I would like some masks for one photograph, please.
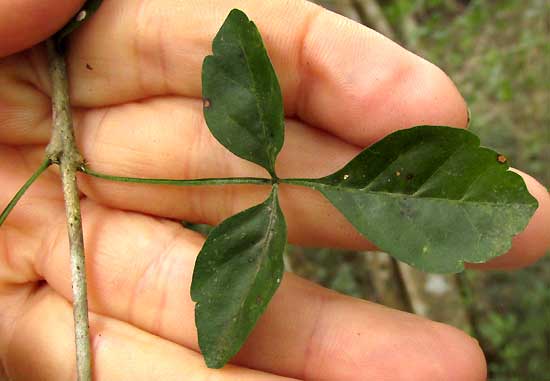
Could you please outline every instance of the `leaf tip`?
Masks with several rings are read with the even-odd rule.
[[[207,367],[211,369],[220,369],[224,367],[229,361],[229,359],[225,360],[220,357],[216,356],[211,356],[205,355],[203,354]]]
[[[239,18],[248,21],[250,21],[247,15],[241,10],[237,8],[233,8],[230,12],[228,16],[228,18]]]

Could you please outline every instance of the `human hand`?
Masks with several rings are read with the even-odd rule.
[[[258,24],[281,82],[287,115],[286,142],[277,165],[279,175],[286,177],[313,177],[329,174],[347,162],[365,146],[395,130],[421,124],[441,124],[464,128],[468,117],[464,102],[448,78],[438,69],[368,29],[312,5],[297,1],[279,2],[231,1],[189,2],[162,0],[147,2],[105,0],[97,15],[71,40],[69,63],[77,137],[90,167],[102,172],[128,176],[175,178],[265,176],[264,170],[230,154],[211,136],[203,120],[200,81],[202,59],[209,53],[211,40],[231,8],[241,8]],[[80,176],[84,224],[95,377],[99,380],[205,380],[356,380],[484,380],[486,371],[483,356],[476,343],[457,329],[334,293],[287,273],[270,306],[232,366],[219,370],[207,370],[199,354],[189,289],[194,261],[204,239],[169,218],[213,224],[266,198],[269,189],[243,186],[180,188],[110,183]],[[63,203],[56,171],[51,170],[30,190],[0,230],[0,358],[12,380],[69,380],[74,378],[74,356],[69,262]],[[50,89],[44,50],[38,47],[0,60],[0,205],[4,205],[40,162],[50,134]],[[364,249],[372,248],[324,198],[306,189],[281,186],[281,197],[292,243]],[[524,174],[529,189],[541,204],[527,230],[516,238],[511,252],[484,266],[517,268],[536,260],[550,244],[542,229],[550,223],[550,202],[545,188]],[[0,35],[0,52],[15,51],[17,46],[2,47],[9,35]],[[40,17],[31,33],[45,37]],[[59,13],[61,19],[78,9],[77,5]]]

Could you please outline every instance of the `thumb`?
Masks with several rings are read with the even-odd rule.
[[[55,0],[0,0],[0,57],[6,56],[13,53],[26,49],[50,36],[63,27],[66,22],[78,11],[85,1],[83,0],[65,0],[61,1]]]

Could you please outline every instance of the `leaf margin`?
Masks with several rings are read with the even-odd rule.
[[[198,334],[199,346],[208,367],[217,369],[223,367],[240,349],[245,342],[265,310],[280,284],[284,273],[283,255],[287,244],[287,229],[285,219],[279,204],[278,195],[278,185],[274,183],[270,195],[264,202],[243,211],[225,220],[211,231],[200,252],[195,263],[190,293],[192,299],[195,303],[195,322]],[[264,255],[275,258],[277,268],[269,274],[271,283],[270,288],[263,289],[264,293],[260,300],[255,299],[255,303],[260,307],[254,311],[253,321],[244,334],[228,343],[223,343],[219,349],[212,349],[208,336],[218,335],[220,332],[206,332],[201,313],[205,309],[198,310],[203,306],[205,294],[204,290],[213,280],[212,276],[205,280],[199,279],[201,268],[204,268],[204,262],[209,262],[209,250],[213,237],[217,238],[221,231],[238,219],[261,210],[264,208],[270,212],[270,218],[279,220],[279,228],[272,230],[267,227],[274,235],[278,234],[281,236],[273,238],[284,243],[276,253],[272,251],[269,243],[263,245]],[[235,283],[234,275],[228,283]],[[249,295],[244,297],[243,306],[249,296]],[[239,252],[236,256],[241,256],[243,252]],[[223,299],[220,304],[227,303]],[[232,323],[239,322],[233,319]],[[212,315],[206,315],[211,319]],[[223,317],[227,320],[228,316]]]
[[[476,135],[466,130],[443,126],[416,126],[406,129],[399,130],[383,138],[358,154],[342,168],[327,176],[315,179],[285,179],[285,182],[296,185],[302,185],[317,190],[349,220],[356,230],[371,241],[381,250],[406,263],[423,271],[439,273],[453,273],[462,271],[465,263],[483,263],[503,254],[510,249],[513,237],[525,229],[538,206],[538,202],[529,192],[523,179],[516,173],[509,170],[509,163],[503,156],[494,151],[480,145],[480,140]],[[357,221],[357,215],[352,215],[359,210],[345,211],[335,203],[335,194],[330,192],[338,182],[350,180],[349,169],[350,165],[371,150],[375,150],[386,141],[400,134],[422,130],[427,129],[446,131],[464,135],[470,139],[470,144],[475,143],[475,147],[479,150],[489,151],[499,163],[500,170],[504,170],[503,174],[518,185],[517,194],[521,193],[527,202],[523,203],[525,209],[522,213],[518,213],[515,221],[516,225],[512,234],[508,233],[502,240],[502,249],[497,252],[492,252],[482,259],[478,258],[463,258],[452,265],[438,267],[419,263],[399,253],[389,244],[380,242],[378,237],[373,238],[373,234]],[[367,222],[370,217],[364,217]]]
[[[205,57],[202,66],[202,77],[203,111],[208,128],[217,141],[232,153],[241,158],[259,165],[266,169],[273,179],[277,179],[275,168],[275,161],[282,148],[284,141],[284,113],[282,93],[278,78],[260,33],[254,22],[242,11],[238,9],[232,9],[212,42],[212,54]],[[219,91],[211,91],[214,73],[221,73],[223,70],[214,71],[213,66],[223,64],[226,57],[221,52],[223,48],[223,43],[227,43],[227,34],[231,34],[231,28],[240,28],[252,35],[255,53],[261,55],[261,65],[255,65],[265,70],[264,74],[268,76],[271,87],[269,97],[271,101],[268,107],[276,110],[263,110],[263,105],[259,105],[259,99],[266,101],[267,97],[263,94],[254,93],[259,121],[263,126],[264,152],[252,152],[250,146],[246,149],[237,147],[228,139],[223,136],[224,128],[217,126],[216,117],[213,113],[214,108],[219,107],[213,100],[219,96]],[[254,77],[247,58],[246,47],[242,41],[238,40],[241,50],[237,55],[244,57],[250,72],[250,77]],[[270,123],[265,117],[273,114],[277,120],[266,130],[266,125]],[[253,83],[251,86],[256,93],[257,83]],[[233,78],[228,77],[237,83],[242,84]]]

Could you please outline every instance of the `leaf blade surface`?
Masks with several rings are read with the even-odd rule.
[[[364,235],[382,250],[407,263],[424,271],[439,272],[458,272],[464,268],[464,262],[480,263],[504,253],[510,248],[512,237],[524,229],[537,207],[537,202],[529,193],[521,177],[510,171],[505,159],[492,150],[479,146],[479,139],[469,131],[447,127],[420,126],[395,132],[362,152],[343,168],[332,175],[309,182],[309,186],[320,191]]]
[[[219,142],[237,156],[260,165],[275,178],[275,159],[283,144],[284,138],[284,116],[282,96],[279,83],[257,27],[241,10],[232,10],[214,40],[212,45],[213,55],[206,57],[203,63],[202,76],[204,107],[204,113],[209,129]]]
[[[210,233],[196,261],[191,290],[192,299],[197,303],[195,307],[195,317],[199,339],[199,345],[208,366],[212,368],[219,368],[226,364],[241,348],[281,282],[284,270],[283,255],[286,244],[286,224],[278,202],[277,187],[275,185],[270,197],[263,203],[242,212],[224,221]]]

